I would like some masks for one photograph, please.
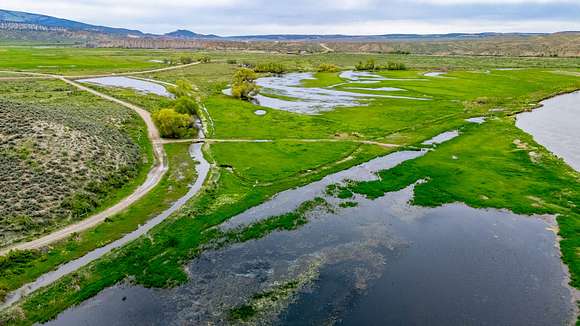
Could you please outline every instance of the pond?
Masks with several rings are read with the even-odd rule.
[[[558,96],[541,102],[542,107],[529,112],[525,112],[517,115],[516,126],[533,136],[534,140],[545,147],[557,156],[562,158],[565,162],[577,171],[580,171],[580,91],[572,93]]]
[[[339,199],[326,193],[327,186],[347,180],[374,180],[376,172],[426,154],[427,149],[420,151],[402,151],[362,164],[302,187],[288,190],[234,218],[222,226],[223,230],[242,228],[250,223],[291,211],[307,200],[322,196],[329,203],[307,214],[308,223],[294,230],[274,232],[259,239],[205,252],[186,266],[190,282],[172,289],[149,289],[124,283],[104,290],[93,298],[60,314],[50,325],[118,325],[137,324],[160,325],[209,324],[236,324],[232,317],[237,308],[252,306],[255,324],[315,325],[565,325],[573,318],[574,312],[571,289],[566,285],[567,273],[560,260],[555,233],[549,230],[555,224],[552,216],[521,216],[502,210],[470,208],[460,203],[434,208],[410,206],[414,185],[373,200],[357,196],[349,199]],[[458,136],[457,132],[448,132],[426,142],[436,144]]]
[[[169,93],[165,87],[159,84],[153,82],[127,77],[120,76],[116,77],[104,77],[84,79],[78,80],[78,82],[89,83],[96,84],[102,86],[116,87],[129,88],[145,93],[149,93],[167,97],[172,97],[172,94]]]

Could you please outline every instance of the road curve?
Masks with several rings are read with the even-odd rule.
[[[59,79],[68,84],[80,90],[85,91],[102,98],[128,108],[134,111],[142,118],[146,125],[148,130],[148,137],[153,146],[153,150],[156,161],[154,167],[150,170],[144,183],[139,186],[134,192],[116,204],[101,212],[83,220],[31,241],[16,244],[7,247],[0,250],[0,256],[6,255],[12,250],[24,250],[37,249],[48,245],[54,242],[64,239],[74,233],[80,232],[90,228],[104,221],[105,219],[121,212],[127,208],[145,195],[158,184],[168,169],[168,166],[163,145],[161,141],[160,135],[148,111],[137,106],[104,94],[61,76],[51,75],[52,78]]]

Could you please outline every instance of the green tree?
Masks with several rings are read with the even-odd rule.
[[[193,127],[192,122],[192,118],[187,114],[181,114],[172,109],[166,108],[168,109],[162,109],[154,113],[153,113],[152,117],[155,123],[159,130],[162,137],[167,138],[181,138],[187,136],[191,132]]]
[[[246,100],[251,98],[257,93],[259,89],[255,82],[257,78],[256,74],[253,70],[246,68],[242,68],[237,70],[233,77],[232,84],[232,97],[238,98]]]
[[[178,113],[183,114],[194,115],[198,115],[199,117],[198,110],[199,108],[197,103],[193,98],[186,96],[180,96],[175,102],[173,109]]]
[[[177,98],[185,96],[191,96],[193,93],[193,86],[188,81],[184,80],[178,80],[177,79],[176,84],[175,88],[174,86],[167,87],[167,90]]]

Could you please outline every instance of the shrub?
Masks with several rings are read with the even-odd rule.
[[[356,64],[355,69],[361,71],[365,71],[388,70],[405,70],[407,69],[404,63],[390,62],[389,62],[385,65],[380,65],[376,63],[374,59],[370,59],[365,62],[360,61]]]
[[[317,69],[318,72],[337,72],[340,70],[338,66],[337,66],[333,64],[323,63],[319,65]]]
[[[193,58],[188,56],[183,56],[179,58],[180,63],[183,64],[188,64],[193,63]]]
[[[198,105],[196,101],[190,97],[184,96],[182,96],[177,99],[173,108],[177,113],[182,114],[194,115],[198,115]]]
[[[235,59],[227,59],[227,64],[237,64],[237,60]]]
[[[355,65],[355,69],[358,70],[375,70],[376,63],[374,59],[370,59],[365,62],[360,61]]]
[[[207,55],[204,55],[199,57],[198,56],[197,61],[203,63],[207,63],[211,62],[211,57]]]
[[[280,74],[284,73],[288,70],[287,69],[283,64],[274,62],[271,62],[267,63],[260,63],[255,66],[255,72],[262,73],[269,73]]]
[[[188,81],[182,80],[178,80],[176,81],[176,85],[175,87],[171,86],[166,89],[177,98],[185,96],[190,96],[193,92],[193,86]]]
[[[255,82],[257,78],[256,74],[253,70],[246,68],[241,68],[234,74],[232,84],[232,96],[236,98],[245,99],[249,99],[253,97],[258,91],[258,87]]]
[[[190,116],[186,114],[179,113],[172,109],[161,109],[153,114],[152,117],[159,130],[162,137],[167,138],[181,138],[186,136],[191,131],[192,125],[192,121]]]

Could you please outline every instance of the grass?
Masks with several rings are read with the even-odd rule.
[[[41,275],[54,269],[61,264],[80,257],[92,250],[103,246],[115,240],[132,231],[145,222],[168,208],[175,201],[187,193],[188,187],[195,178],[194,163],[190,157],[187,144],[166,144],[165,148],[168,158],[169,170],[160,182],[151,192],[122,212],[108,219],[103,223],[86,231],[73,235],[67,239],[54,244],[47,250],[40,250],[18,251],[12,252],[10,256],[0,258],[0,288],[4,293],[14,290],[23,285],[32,281]]]

